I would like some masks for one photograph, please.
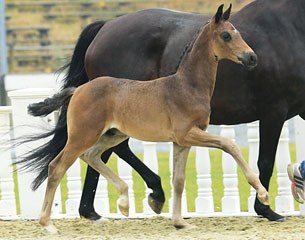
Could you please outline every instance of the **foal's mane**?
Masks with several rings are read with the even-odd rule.
[[[183,60],[191,50],[196,40],[199,35],[203,30],[208,23],[210,23],[210,21],[207,21],[204,25],[200,27],[194,35],[191,41],[187,43],[183,50],[181,54],[178,62],[174,72],[171,74],[174,74],[178,69],[180,65]]]

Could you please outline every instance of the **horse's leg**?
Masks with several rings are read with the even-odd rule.
[[[98,181],[100,174],[91,167],[88,164],[82,195],[80,204],[79,208],[79,212],[80,216],[93,221],[98,221],[102,219],[102,217],[97,213],[96,212],[94,208],[94,200],[96,192]],[[112,152],[111,148],[103,153],[101,157],[103,162],[107,163]]]
[[[52,223],[50,218],[52,205],[56,189],[67,170],[75,161],[77,158],[79,153],[67,147],[65,147],[57,156],[55,159],[50,162],[48,169],[48,178],[46,190],[43,204],[39,220],[39,222],[49,233],[54,234],[58,233],[57,229]]]
[[[109,168],[108,168],[104,162],[100,161],[100,155],[105,151],[114,146],[115,146],[125,140],[126,140],[127,136],[120,134],[119,135],[108,137],[110,136],[104,135],[102,136],[97,143],[83,154],[82,154],[81,158],[89,164],[93,168],[106,178],[109,182],[113,184],[120,194],[119,201],[118,205],[120,210],[123,215],[128,216],[129,212],[128,185]]]
[[[258,162],[259,176],[260,180],[263,185],[268,191],[269,185],[273,170],[275,161],[275,157],[279,139],[280,135],[285,119],[285,117],[277,116],[276,117],[272,116],[271,118],[267,118],[260,121],[260,136],[259,155]],[[265,217],[271,221],[283,221],[284,217],[274,212],[269,206],[261,204],[256,197],[254,208],[257,214]]]
[[[243,158],[240,150],[238,146],[234,142],[229,139],[214,135],[208,133],[194,126],[187,134],[182,141],[183,144],[195,146],[209,147],[218,148],[230,154],[235,160],[243,172],[248,182],[257,192],[257,196],[260,202],[268,206],[269,202],[268,193],[261,183],[259,179],[253,171],[249,167]]]
[[[81,158],[97,171],[104,177],[118,190],[119,196],[119,201],[118,205],[120,210],[123,215],[128,216],[129,214],[129,206],[128,189],[128,185],[120,178],[109,168],[106,165],[106,164],[101,161],[100,160],[100,153],[99,155],[90,152],[85,154],[85,156],[81,156]]]
[[[161,182],[161,178],[147,167],[144,163],[135,156],[129,147],[128,142],[128,140],[127,140],[111,149],[117,154],[117,155],[125,161],[133,168],[137,171],[146,183],[148,187],[149,188],[153,190],[153,192],[149,194],[148,202],[150,206],[155,213],[160,214],[164,204],[165,200],[164,192],[162,188]]]
[[[173,179],[172,179],[174,191],[173,192],[173,197],[172,222],[175,227],[181,229],[189,229],[194,227],[194,226],[188,223],[182,218],[181,211],[182,206],[181,203],[182,197],[182,193],[184,189],[185,179],[185,171],[187,159],[190,149],[190,147],[184,147],[180,146],[175,143],[173,145]]]

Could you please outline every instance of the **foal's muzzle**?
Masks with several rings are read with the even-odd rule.
[[[248,70],[252,70],[253,68],[257,66],[257,55],[253,52],[246,52],[242,54],[243,55],[238,56],[238,58],[242,63],[244,67]]]

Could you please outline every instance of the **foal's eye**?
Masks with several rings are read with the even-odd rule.
[[[227,32],[222,32],[220,35],[222,39],[226,42],[228,42],[232,39],[231,35]]]

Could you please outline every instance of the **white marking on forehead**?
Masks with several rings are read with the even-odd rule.
[[[235,25],[231,24],[232,27],[234,32],[238,32],[238,30],[233,26]]]

